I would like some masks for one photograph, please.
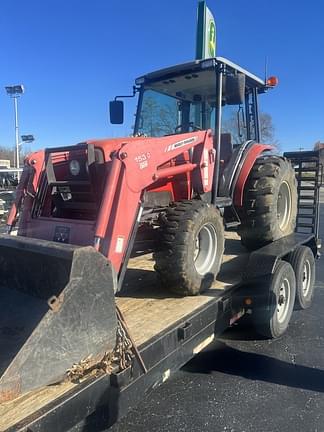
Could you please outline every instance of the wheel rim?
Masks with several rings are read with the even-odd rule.
[[[277,304],[277,318],[279,323],[280,323],[284,322],[287,316],[289,308],[290,300],[290,284],[289,280],[286,278],[282,281],[279,291],[278,299]]]
[[[302,281],[302,294],[305,298],[307,296],[310,290],[311,282],[311,265],[309,261],[310,260],[306,260],[304,264],[303,270]]]
[[[292,202],[291,193],[290,187],[288,183],[284,181],[281,185],[279,189],[278,199],[277,204],[277,216],[279,224],[279,228],[282,230],[285,230],[290,221],[291,215]]]
[[[210,271],[213,266],[217,252],[217,238],[216,231],[213,225],[209,223],[205,223],[200,229],[196,236],[195,242],[194,261],[194,265],[196,270],[200,275],[204,275]]]

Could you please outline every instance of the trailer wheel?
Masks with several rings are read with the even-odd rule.
[[[279,239],[294,232],[296,222],[297,208],[297,185],[295,176],[295,172],[291,164],[287,159],[277,156],[263,156],[258,159],[251,171],[244,190],[243,207],[241,214],[241,226],[238,228],[242,243],[248,250],[254,250],[266,244]]]
[[[296,278],[296,288],[295,309],[305,309],[309,308],[312,302],[314,292],[315,276],[315,263],[314,256],[311,249],[305,246],[301,246],[297,248],[287,256],[287,260],[292,266],[294,270]]]
[[[162,219],[160,231],[161,235],[160,249],[154,253],[155,267],[163,286],[174,293],[181,295],[197,295],[210,287],[219,271],[224,249],[224,226],[219,210],[202,201],[194,200],[173,203],[167,210],[165,215]]]
[[[254,325],[258,333],[269,338],[277,338],[284,334],[287,328],[293,311],[296,289],[296,280],[294,271],[290,263],[283,261],[279,261],[270,282],[268,289],[267,304],[260,305],[257,307],[252,315]]]

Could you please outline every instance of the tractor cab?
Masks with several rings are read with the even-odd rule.
[[[251,139],[259,142],[260,136],[257,95],[274,86],[273,78],[266,83],[261,79],[226,59],[218,57],[205,60],[198,60],[164,69],[147,74],[136,79],[135,92],[139,92],[139,97],[134,132],[136,136],[158,137],[197,130],[213,129],[216,139],[218,128],[222,134],[231,134],[232,141],[234,146]],[[110,106],[112,123],[123,123],[123,111],[122,102],[116,99]],[[228,135],[224,140],[229,141]]]
[[[219,184],[218,179],[223,173],[230,160],[235,164],[235,155],[239,155],[239,147],[246,145],[249,141],[260,142],[260,130],[258,104],[258,94],[263,93],[274,86],[275,81],[271,79],[266,82],[235,64],[224,58],[218,57],[204,60],[198,60],[164,69],[147,74],[136,79],[134,91],[140,93],[138,102],[134,132],[134,136],[159,137],[184,133],[200,130],[212,129],[214,137],[214,147],[216,151],[215,177]],[[117,99],[110,106],[112,123],[123,123],[123,102]]]

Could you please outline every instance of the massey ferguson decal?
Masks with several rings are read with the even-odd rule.
[[[166,147],[165,152],[168,152],[179,148],[184,146],[196,142],[198,138],[199,137],[195,136],[177,142],[169,145],[170,146]]]

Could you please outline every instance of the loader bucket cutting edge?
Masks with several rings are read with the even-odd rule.
[[[22,237],[5,235],[0,236],[0,403],[14,398],[26,392],[61,380],[72,365],[86,358],[98,359],[106,352],[115,348],[117,323],[114,293],[115,280],[112,267],[105,257],[91,247],[81,247]]]

